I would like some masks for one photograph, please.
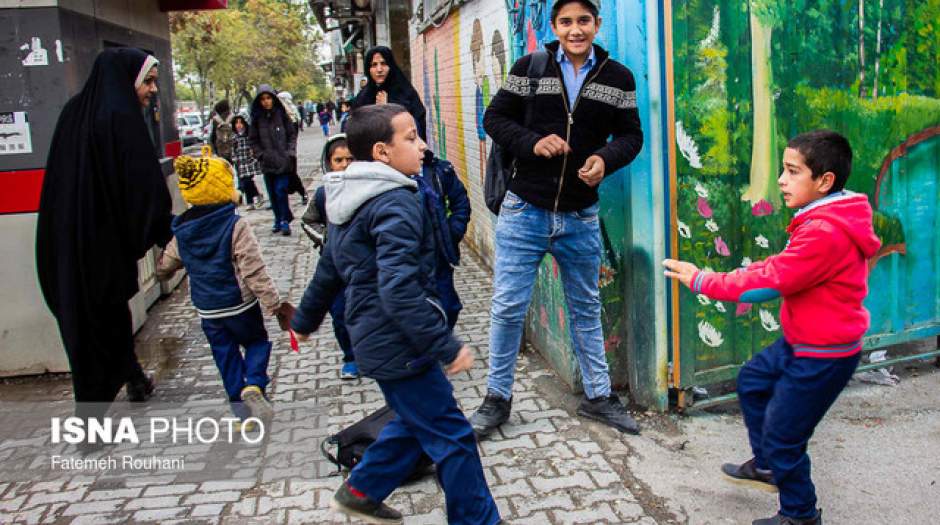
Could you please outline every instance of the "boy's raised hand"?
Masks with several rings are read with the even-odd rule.
[[[473,352],[468,345],[463,345],[458,353],[457,357],[448,365],[445,371],[448,375],[453,375],[463,371],[469,370],[473,365],[474,359]]]
[[[690,286],[695,273],[699,271],[697,266],[691,263],[672,259],[665,259],[662,263],[666,270],[664,271],[664,275],[669,278],[677,279],[689,288]]]

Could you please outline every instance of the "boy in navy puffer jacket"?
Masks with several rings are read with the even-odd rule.
[[[276,315],[285,331],[293,306],[281,301],[278,292],[266,269],[258,242],[249,224],[237,215],[235,205],[239,200],[233,184],[233,169],[224,159],[209,157],[206,151],[200,160],[181,155],[174,162],[183,199],[192,206],[172,222],[174,237],[161,256],[156,270],[158,278],[167,279],[184,266],[190,278],[191,297],[199,315],[234,414],[242,421],[253,416],[267,422],[273,415],[273,409],[265,394],[265,388],[268,382],[267,369],[271,347],[262,317],[262,305],[266,313]],[[245,356],[241,355],[240,346],[245,348]]]
[[[332,507],[341,512],[381,523],[401,523],[402,514],[381,503],[409,476],[422,451],[432,458],[445,496],[449,524],[493,525],[501,520],[485,479],[473,431],[456,402],[451,384],[444,376],[467,370],[474,364],[472,351],[453,337],[435,287],[435,242],[430,218],[423,210],[416,182],[404,174],[418,174],[426,146],[418,135],[413,117],[399,104],[363,106],[353,111],[347,124],[347,142],[354,159],[373,159],[373,162],[354,161],[343,174],[329,174],[325,178],[329,241],[325,245],[314,276],[290,325],[302,341],[318,328],[340,288],[346,286],[346,322],[362,375],[375,379],[397,417],[387,424],[334,496]]]

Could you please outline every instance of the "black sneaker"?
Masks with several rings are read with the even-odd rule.
[[[798,519],[785,516],[778,514],[772,517],[755,520],[752,521],[752,525],[822,525],[821,510],[817,510],[816,515],[810,518]]]
[[[126,384],[126,390],[128,401],[138,403],[147,401],[152,395],[155,389],[152,375],[147,375],[131,381]]]
[[[730,481],[736,483],[753,487],[769,492],[777,492],[777,488],[773,479],[772,471],[768,469],[760,469],[756,467],[756,460],[753,458],[740,465],[730,463],[726,463],[721,466],[721,470]]]
[[[507,400],[492,392],[488,392],[479,408],[469,419],[469,421],[477,437],[482,438],[486,437],[502,424],[508,420],[511,410],[511,397]]]
[[[401,513],[382,503],[376,502],[365,496],[357,496],[351,491],[347,483],[343,482],[331,501],[330,507],[334,510],[369,523],[380,524],[403,524],[403,519]]]
[[[635,435],[640,433],[640,429],[638,424],[629,414],[618,398],[614,393],[607,397],[601,397],[593,399],[584,399],[581,403],[577,411],[578,415],[594,420],[615,428],[621,431]]]

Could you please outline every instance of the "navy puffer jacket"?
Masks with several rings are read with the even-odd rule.
[[[394,380],[417,374],[438,363],[450,364],[456,357],[462,344],[452,335],[435,288],[435,247],[431,221],[423,211],[414,181],[384,164],[376,162],[353,162],[345,172],[326,174],[325,181],[329,240],[324,247],[314,275],[292,320],[292,327],[297,333],[308,334],[319,328],[335,297],[345,285],[346,302],[345,319],[361,374],[379,380]]]

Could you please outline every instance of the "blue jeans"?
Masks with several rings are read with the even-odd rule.
[[[398,415],[381,430],[376,441],[367,448],[361,461],[353,469],[348,479],[349,484],[375,501],[383,502],[412,472],[423,450],[434,462],[436,474],[445,495],[448,523],[454,525],[494,525],[501,518],[486,481],[472,428],[457,404],[453,394],[453,388],[440,367],[435,365],[420,374],[393,381],[377,381],[388,405]]]
[[[269,196],[276,226],[280,227],[291,222],[294,218],[290,208],[288,197],[288,189],[290,178],[288,174],[269,174],[265,173],[264,180]]]
[[[247,311],[234,316],[215,319],[201,319],[202,327],[210,345],[214,360],[220,373],[228,399],[236,416],[243,418],[248,416],[249,412],[241,403],[240,391],[247,385],[255,385],[264,390],[268,382],[267,368],[272,346],[265,329],[260,306],[257,304]],[[239,347],[245,347],[244,357]]]
[[[598,282],[602,247],[599,228],[598,204],[573,212],[554,212],[536,207],[511,192],[507,192],[498,219],[496,230],[496,256],[493,298],[491,308],[489,390],[506,399],[511,396],[515,367],[526,315],[539,265],[546,253],[552,254],[559,266],[568,313],[568,324],[572,340],[572,347],[580,366],[585,396],[590,399],[609,396],[611,390],[608,364],[606,360],[600,315],[601,307]]]
[[[772,470],[775,483],[779,490],[780,514],[797,519],[812,518],[816,512],[815,488],[810,477],[811,465],[806,446],[816,427],[846,385],[858,365],[860,354],[851,357],[827,359],[794,357],[792,347],[781,338],[747,361],[740,371],[737,381],[737,391],[757,468]]]

